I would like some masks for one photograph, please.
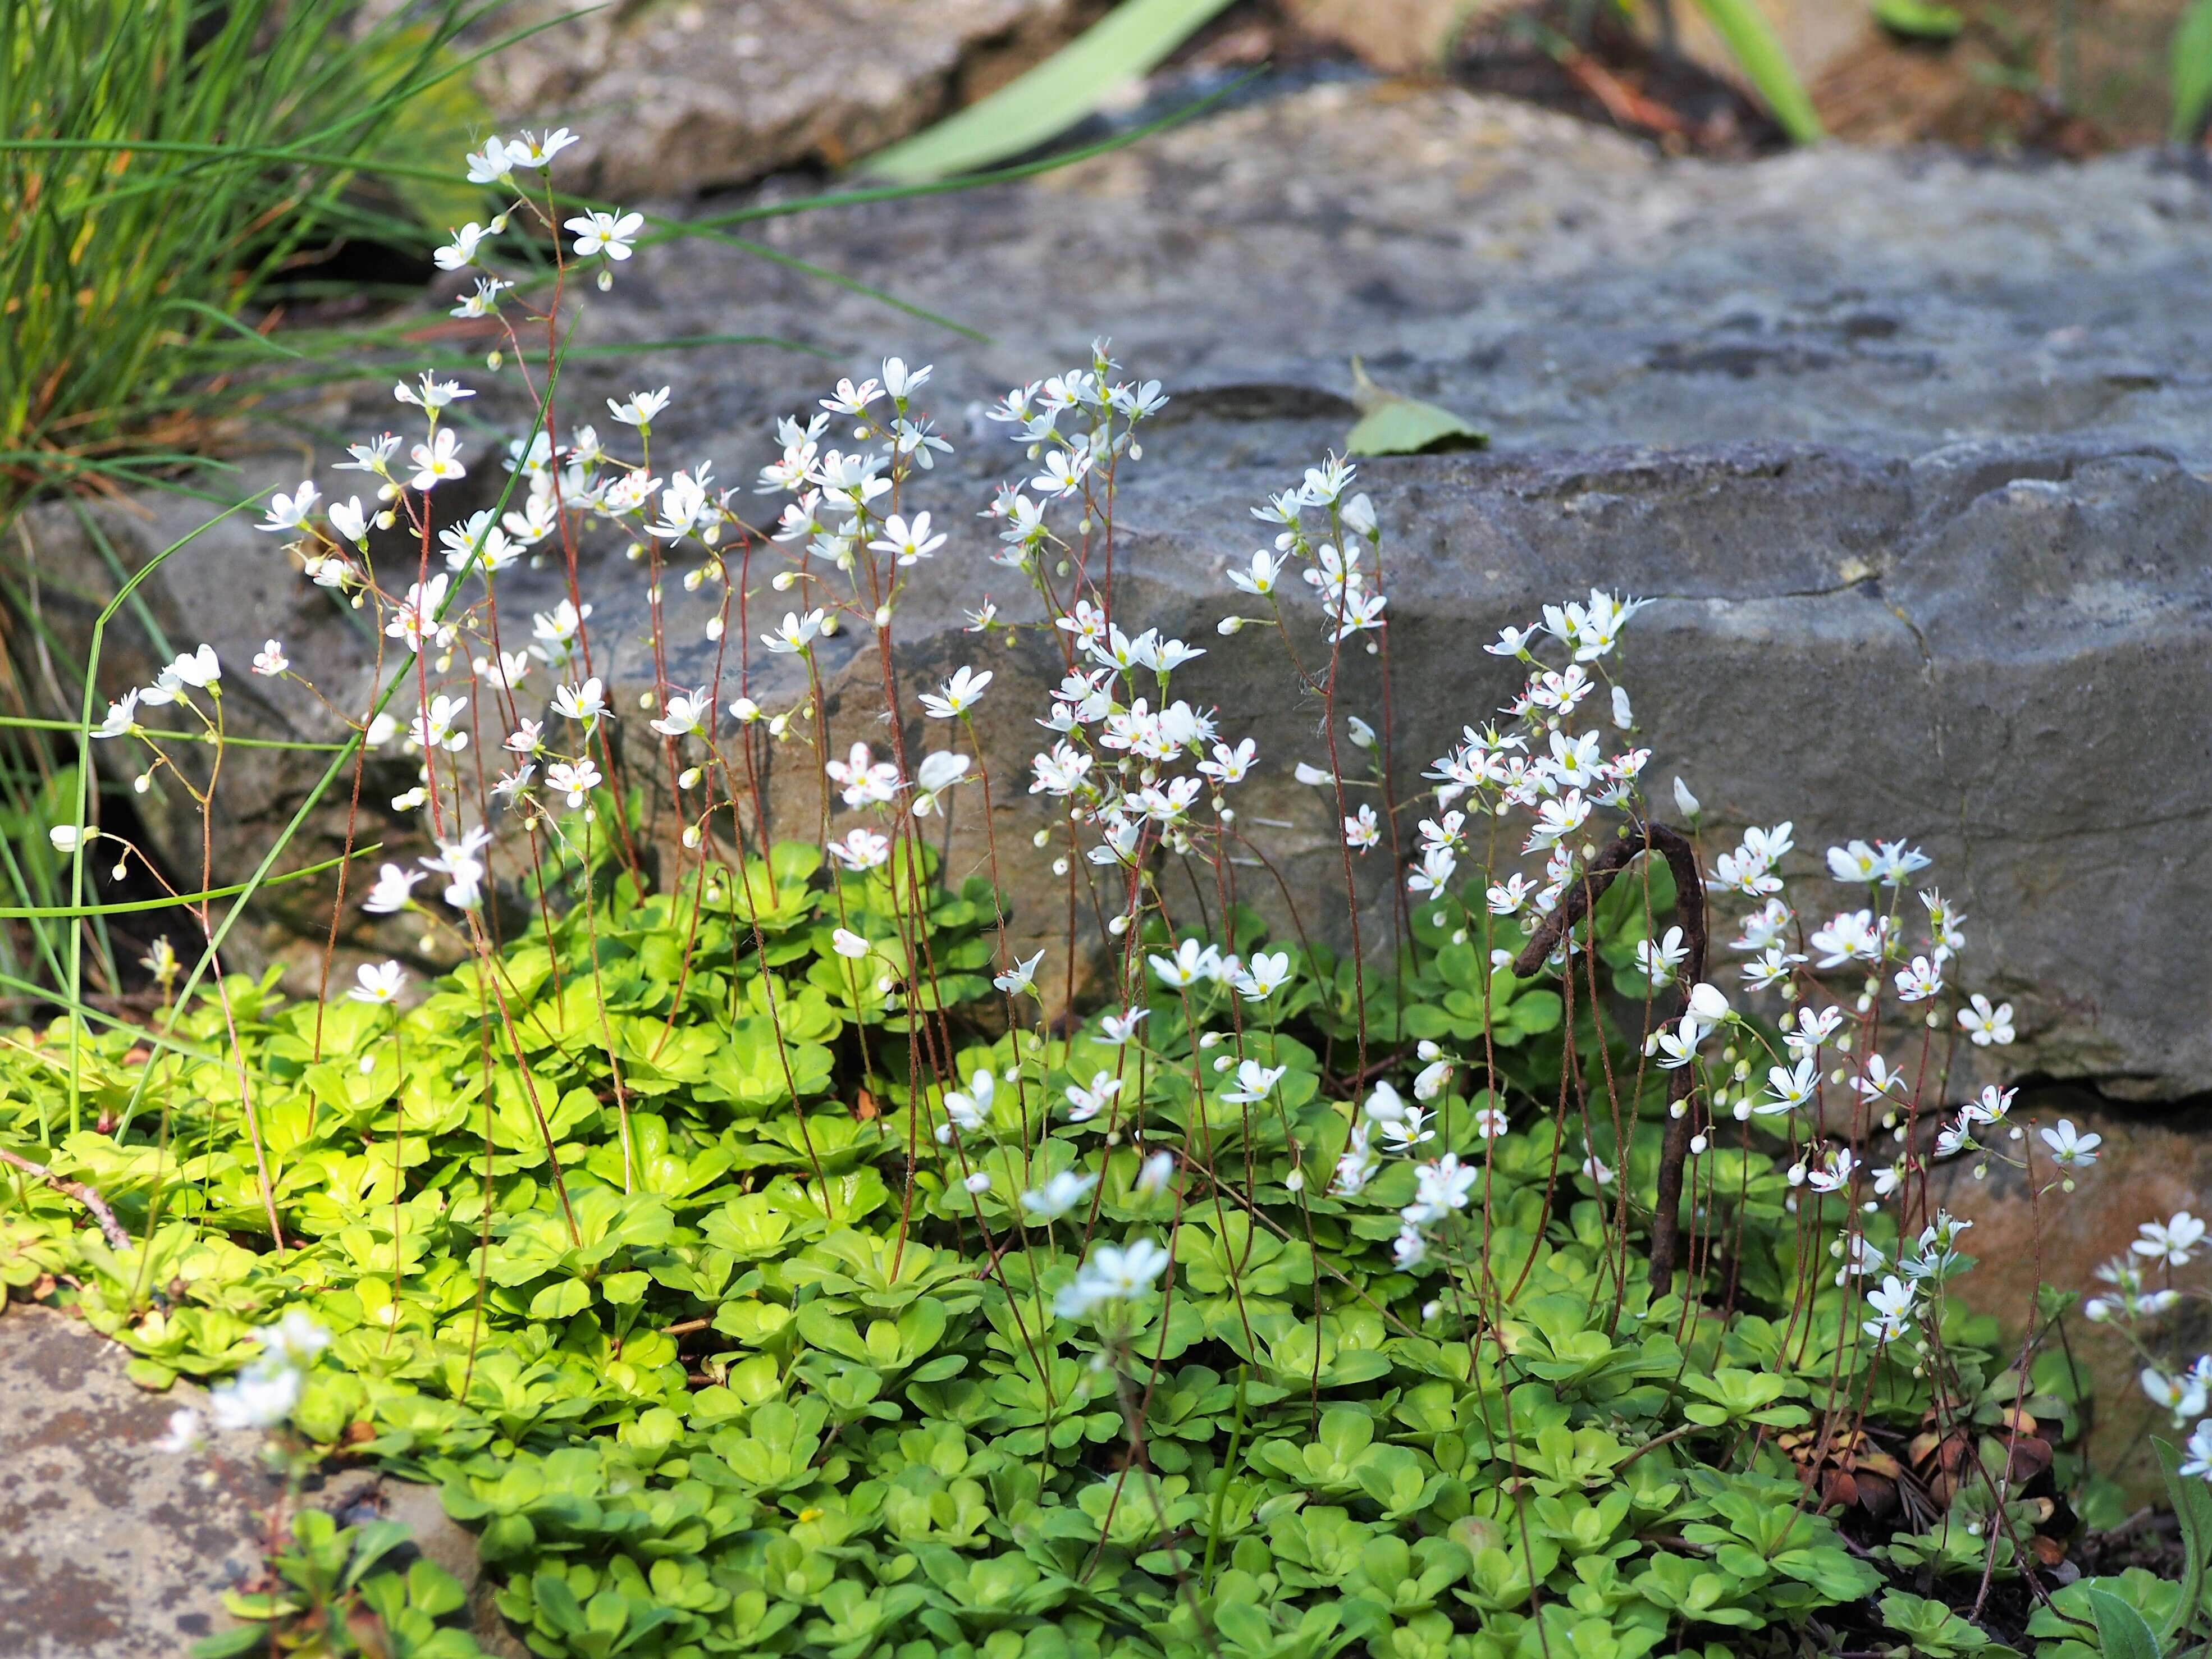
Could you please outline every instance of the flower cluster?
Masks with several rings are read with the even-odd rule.
[[[331,1334],[306,1313],[295,1310],[254,1334],[261,1355],[235,1376],[216,1384],[209,1395],[209,1415],[217,1430],[270,1431],[283,1428],[298,1406],[309,1374],[319,1355],[330,1345]],[[155,1443],[158,1449],[177,1455],[198,1449],[206,1443],[201,1413],[188,1405],[173,1412],[165,1435]]]

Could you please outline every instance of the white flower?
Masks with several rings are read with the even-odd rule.
[[[457,729],[457,723],[465,711],[468,699],[439,695],[433,696],[429,706],[412,719],[410,729],[412,743],[423,750],[440,749],[456,753],[465,748],[470,738],[468,732]]]
[[[868,544],[871,550],[893,555],[898,566],[909,566],[932,555],[949,539],[945,532],[931,533],[931,516],[927,511],[915,514],[911,521],[901,514],[891,514],[884,521],[884,535]]]
[[[1793,1055],[1802,1059],[1811,1058],[1832,1036],[1842,1023],[1844,1016],[1840,1007],[1832,1006],[1816,1013],[1809,1007],[1799,1007],[1795,1027],[1784,1027],[1784,1041]]]
[[[1756,1113],[1765,1116],[1793,1110],[1809,1102],[1819,1084],[1818,1060],[1810,1057],[1800,1060],[1794,1067],[1773,1066],[1768,1072],[1768,1095],[1752,1109]]]
[[[265,641],[264,647],[252,659],[250,671],[257,676],[271,678],[283,674],[290,665],[281,641],[271,638]]]
[[[2061,1119],[2055,1127],[2041,1130],[2041,1138],[2051,1150],[2054,1162],[2063,1167],[2084,1166],[2094,1162],[2101,1139],[2100,1133],[2080,1133],[2069,1119]]]
[[[618,402],[611,398],[606,400],[608,408],[615,420],[620,423],[641,428],[647,428],[667,406],[671,399],[672,387],[665,386],[657,391],[644,391],[633,393],[629,398]]]
[[[1048,1222],[1058,1219],[1083,1203],[1097,1183],[1097,1175],[1079,1176],[1069,1170],[1054,1175],[1042,1188],[1023,1192],[1022,1205],[1035,1218]]]
[[[2187,1446],[2189,1458],[2179,1467],[2180,1475],[2212,1480],[2212,1419],[2197,1423]]]
[[[674,693],[667,699],[663,717],[648,722],[653,731],[671,738],[702,733],[702,723],[713,712],[713,702],[706,689],[702,687],[688,693]]]
[[[449,314],[457,318],[473,319],[493,314],[497,311],[497,295],[513,287],[512,283],[497,278],[482,277],[476,279],[472,290],[450,308]]]
[[[465,157],[467,182],[480,185],[495,183],[509,177],[519,159],[510,154],[507,142],[495,135],[486,140],[482,151],[468,153]]]
[[[477,248],[490,233],[482,225],[471,222],[452,232],[452,241],[434,252],[434,262],[439,269],[450,271],[464,270],[474,262]]]
[[[1844,847],[1831,847],[1826,852],[1826,862],[1832,876],[1839,882],[1870,884],[1875,878],[1881,861],[1873,847],[1864,841],[1855,839]]]
[[[1881,1286],[1867,1292],[1867,1304],[1877,1316],[1863,1323],[1865,1333],[1881,1343],[1895,1340],[1910,1328],[1918,1294],[1917,1286],[1906,1283],[1893,1274],[1885,1277]]]
[[[842,839],[829,842],[828,850],[834,860],[847,869],[857,872],[874,869],[884,864],[890,856],[890,842],[886,836],[865,828],[854,828]]]
[[[1291,959],[1288,951],[1272,952],[1257,951],[1231,981],[1233,987],[1248,1000],[1265,1000],[1291,977]]]
[[[1881,935],[1871,910],[1863,909],[1852,913],[1839,913],[1826,926],[1814,932],[1810,942],[1813,950],[1822,953],[1816,965],[1829,969],[1851,960],[1876,961],[1881,954]]]
[[[586,794],[602,783],[602,776],[593,761],[587,758],[574,763],[556,762],[549,763],[546,773],[546,784],[552,791],[565,797],[567,805],[571,810],[582,807]]]
[[[357,984],[348,994],[351,1000],[368,1004],[388,1005],[396,1000],[404,984],[404,971],[397,961],[387,961],[380,965],[362,963],[356,969]]]
[[[1187,938],[1180,942],[1173,956],[1151,955],[1148,958],[1151,967],[1164,984],[1181,989],[1218,976],[1220,963],[1218,947],[1203,944],[1195,938]]]
[[[1092,464],[1089,451],[1079,453],[1056,447],[1047,453],[1042,461],[1042,470],[1030,480],[1030,488],[1047,498],[1058,499],[1079,491]]]
[[[210,1409],[216,1426],[226,1430],[270,1430],[283,1425],[299,1401],[304,1382],[300,1370],[288,1364],[270,1366],[258,1363],[234,1378],[217,1385],[210,1394]]]
[[[426,870],[447,876],[447,884],[441,896],[455,909],[472,910],[482,902],[483,879],[488,871],[480,855],[489,842],[490,832],[480,825],[467,830],[458,842],[439,842],[439,854],[419,860]],[[587,761],[578,771],[590,770],[593,784],[598,781],[596,771]]]
[[[127,734],[137,726],[137,710],[143,693],[135,689],[127,692],[120,701],[112,702],[102,721],[91,733],[94,738],[106,739]]]
[[[411,890],[425,878],[422,872],[409,871],[396,864],[387,863],[382,866],[379,878],[363,903],[364,911],[379,915],[396,913],[411,902]]]
[[[1474,1122],[1478,1133],[1486,1141],[1503,1137],[1510,1130],[1510,1122],[1504,1110],[1493,1106],[1482,1109],[1476,1113]]]
[[[1008,995],[1017,995],[1030,992],[1036,970],[1045,953],[1041,950],[1027,959],[1018,959],[1011,969],[994,976],[994,986]]]
[[[775,632],[761,635],[763,644],[774,654],[803,653],[822,632],[826,618],[825,611],[818,608],[806,613],[803,618],[795,613],[787,613]]]
[[[1253,554],[1249,570],[1230,569],[1227,574],[1229,581],[1238,589],[1259,596],[1266,596],[1273,592],[1283,567],[1283,561],[1268,550],[1261,549]]]
[[[957,669],[943,688],[941,695],[921,694],[920,699],[927,713],[933,718],[947,719],[961,715],[971,708],[994,677],[989,670],[979,673],[964,665]]]
[[[1533,884],[1526,876],[1516,872],[1510,874],[1504,883],[1490,884],[1486,892],[1486,905],[1492,915],[1503,916],[1517,914],[1527,902]]]
[[[870,955],[873,948],[868,939],[841,926],[833,929],[832,944],[836,954],[849,959],[859,960]]]
[[[568,719],[584,723],[587,727],[595,724],[607,711],[602,679],[595,676],[587,678],[580,684],[564,684],[556,688],[551,702],[556,711]]]
[[[1139,1025],[1148,1017],[1151,1011],[1146,1008],[1137,1008],[1117,1013],[1101,1016],[1100,1030],[1096,1040],[1109,1046],[1123,1045],[1133,1038]]]
[[[1415,1200],[1401,1212],[1402,1220],[1419,1225],[1441,1219],[1446,1213],[1465,1209],[1480,1172],[1475,1167],[1463,1164],[1455,1154],[1448,1152],[1437,1160],[1417,1166]]]
[[[991,1118],[997,1083],[994,1074],[988,1069],[979,1069],[972,1074],[968,1091],[947,1091],[944,1097],[946,1112],[952,1123],[965,1132],[981,1131]]]
[[[1071,1122],[1086,1122],[1096,1117],[1121,1090],[1122,1083],[1111,1073],[1102,1070],[1095,1072],[1090,1086],[1070,1084],[1064,1091],[1069,1105],[1068,1118]]]
[[[1235,1089],[1224,1091],[1221,1097],[1225,1103],[1255,1104],[1264,1101],[1290,1069],[1287,1065],[1271,1067],[1261,1065],[1258,1060],[1248,1058],[1239,1062],[1237,1070],[1237,1085]]]
[[[293,495],[279,492],[272,494],[264,519],[256,528],[264,532],[283,533],[296,530],[307,522],[319,498],[319,491],[311,480],[302,483]]]
[[[465,469],[459,460],[459,439],[451,427],[440,427],[428,443],[418,443],[410,447],[410,460],[416,470],[410,482],[412,489],[427,493],[437,484],[465,477]]]
[[[1984,1087],[1975,1100],[1966,1104],[1960,1110],[1961,1119],[1970,1123],[1993,1124],[2002,1121],[2007,1115],[2018,1092],[2017,1089],[2002,1089],[1994,1084]]]
[[[1590,808],[1581,791],[1571,789],[1559,798],[1541,800],[1537,805],[1538,824],[1528,836],[1524,850],[1529,852],[1548,850],[1579,829],[1589,817]]]
[[[184,688],[205,690],[221,680],[221,665],[211,647],[204,643],[190,653],[180,654],[160,672],[154,684],[141,694],[147,703],[157,706],[176,702]]]
[[[1364,852],[1379,842],[1381,832],[1377,816],[1373,805],[1363,804],[1355,813],[1342,819],[1346,845],[1355,850]]]
[[[1701,981],[1692,988],[1688,998],[1688,1013],[1707,1026],[1717,1026],[1728,1022],[1731,1017],[1731,1010],[1726,996],[1711,983]]]
[[[1370,1146],[1370,1128],[1364,1121],[1352,1124],[1345,1151],[1337,1160],[1333,1190],[1341,1196],[1358,1196],[1381,1162]]]
[[[1102,1245],[1096,1248],[1072,1282],[1059,1294],[1055,1309],[1061,1316],[1074,1319],[1085,1316],[1103,1304],[1132,1299],[1148,1291],[1169,1264],[1169,1254],[1150,1240],[1136,1240],[1126,1247]]]
[[[2178,1377],[2170,1376],[2154,1368],[2146,1368],[2140,1373],[2139,1381],[2145,1394],[2155,1405],[2171,1412],[2177,1425],[2205,1411],[2208,1401],[2207,1380],[2196,1371],[2187,1372]]]
[[[1706,1034],[1705,1029],[1694,1013],[1684,1013],[1677,1025],[1655,1030],[1646,1046],[1646,1053],[1658,1056],[1662,1069],[1675,1069],[1690,1063],[1695,1059],[1697,1048]]]
[[[1999,1004],[1993,1009],[1988,998],[1977,993],[1970,998],[1971,1007],[1960,1010],[1956,1018],[1976,1046],[2009,1045],[2015,1039],[2010,1003]]]
[[[1687,947],[1683,931],[1679,926],[1669,927],[1661,940],[1638,939],[1636,947],[1636,960],[1640,971],[1655,989],[1672,982],[1676,971],[1686,957]]]
[[[1941,966],[1924,956],[1915,956],[1909,966],[1896,973],[1894,982],[1900,999],[1907,1003],[1929,1000],[1940,994],[1943,985]]]
[[[395,401],[430,410],[441,410],[457,399],[474,397],[474,392],[465,388],[457,380],[439,380],[433,373],[427,371],[421,375],[416,387],[401,381],[394,386]]]
[[[993,1176],[988,1172],[980,1170],[970,1174],[963,1182],[965,1190],[973,1195],[980,1195],[989,1191],[993,1184]]]
[[[1901,1097],[1910,1093],[1910,1081],[1900,1070],[1892,1067],[1880,1053],[1869,1053],[1863,1074],[1850,1079],[1850,1088],[1869,1101],[1893,1092]]]
[[[2162,1261],[2173,1267],[2185,1267],[2207,1235],[2207,1224],[2184,1209],[2166,1222],[2147,1222],[2139,1227],[2142,1237],[2130,1245],[2132,1252],[2154,1261]]]
[[[1701,819],[1702,813],[1701,804],[1686,785],[1684,780],[1678,775],[1673,781],[1673,791],[1677,807],[1686,821],[1695,827]]]
[[[620,262],[630,258],[633,241],[644,223],[641,213],[591,210],[586,215],[565,221],[565,228],[576,234],[574,250],[578,258],[588,258],[603,252],[608,258]]]
[[[1146,1159],[1133,1183],[1135,1192],[1148,1198],[1165,1194],[1176,1166],[1176,1154],[1163,1151],[1151,1155]]]
[[[1583,1176],[1600,1186],[1610,1184],[1615,1177],[1615,1171],[1603,1162],[1593,1151],[1585,1158],[1579,1168]]]
[[[182,1455],[198,1450],[207,1443],[199,1413],[189,1406],[179,1406],[171,1413],[166,1432],[153,1443],[153,1449],[168,1455]]]
[[[929,380],[933,372],[932,366],[923,365],[910,370],[902,357],[891,356],[884,360],[881,368],[884,390],[893,399],[904,400]]]
[[[1825,1156],[1822,1162],[1808,1170],[1807,1182],[1813,1190],[1824,1194],[1842,1191],[1848,1188],[1857,1164],[1849,1147],[1833,1149]]]
[[[541,141],[527,130],[521,131],[517,138],[507,143],[507,159],[512,165],[536,169],[544,167],[562,150],[580,141],[566,126],[549,131]]]
[[[57,824],[50,827],[47,833],[50,843],[58,853],[68,854],[75,852],[88,838],[84,831],[78,826],[71,824]]]

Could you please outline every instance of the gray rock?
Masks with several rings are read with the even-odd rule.
[[[280,1490],[255,1456],[256,1436],[220,1437],[204,1457],[181,1458],[155,1449],[177,1401],[142,1391],[124,1378],[121,1352],[82,1324],[37,1309],[18,1309],[0,1318],[0,1376],[7,1378],[9,1407],[0,1417],[0,1617],[9,1652],[33,1659],[173,1659],[191,1642],[228,1625],[219,1597],[258,1571],[266,1536],[261,1516]]]
[[[1013,187],[767,222],[768,239],[993,333],[971,341],[724,249],[684,244],[643,253],[582,336],[603,345],[711,332],[770,334],[831,351],[853,369],[886,350],[937,361],[936,406],[950,413],[1079,357],[1094,333],[1177,395],[1125,495],[1118,604],[1210,649],[1183,678],[1284,775],[1254,786],[1246,816],[1288,823],[1267,843],[1308,927],[1342,911],[1338,856],[1319,799],[1286,781],[1291,761],[1322,758],[1315,717],[1258,645],[1212,636],[1231,595],[1218,572],[1255,544],[1246,508],[1344,437],[1351,352],[1391,386],[1460,408],[1493,432],[1494,453],[1370,461],[1361,472],[1390,530],[1395,748],[1404,779],[1506,697],[1510,674],[1479,646],[1540,605],[1598,583],[1659,599],[1631,634],[1628,673],[1663,777],[1683,769],[1723,826],[1794,818],[1802,848],[1875,833],[1926,844],[1937,882],[1969,913],[1971,986],[2015,1002],[2022,1041],[2002,1061],[2148,1099],[2212,1088],[2212,1036],[2175,1014],[2212,996],[2212,949],[2194,921],[2212,890],[2201,829],[2212,806],[2212,386],[2195,277],[2212,252],[2212,204],[2203,179],[2145,155],[2034,169],[1833,148],[1735,167],[1676,161],[1560,118],[1463,94],[1334,83],[1227,111],[1141,147]],[[724,349],[573,368],[583,412],[603,393],[674,381],[678,400],[655,428],[655,458],[713,458],[726,479],[767,459],[771,416],[810,405],[833,368],[798,355]],[[234,521],[180,556],[153,597],[158,612],[238,663],[273,633],[304,663],[362,662],[358,639],[314,591],[276,579],[269,542]],[[1048,652],[988,647],[1000,678],[981,714],[1017,934],[1054,937],[1066,897],[1025,842],[1041,820],[1021,790]],[[983,648],[958,629],[981,587],[1024,615],[975,530],[921,571],[901,619],[904,684],[923,684]],[[602,548],[581,572],[620,710],[648,683],[637,574]],[[301,794],[299,774],[241,756],[219,871],[264,845]],[[957,526],[1018,456],[977,420],[965,449],[921,494]],[[239,719],[326,736],[330,722],[303,697],[240,683]],[[700,601],[672,598],[675,682],[709,678]],[[846,727],[880,706],[871,667],[854,663],[830,687]],[[319,943],[326,892],[302,884],[276,911]],[[954,873],[985,858],[973,802],[955,816]],[[327,856],[343,825],[343,796],[313,823],[301,858]],[[1387,918],[1377,858],[1363,878],[1370,941]],[[364,791],[364,833],[397,838],[374,778]],[[159,503],[140,546],[179,533],[193,515]],[[556,597],[544,575],[514,580],[507,612]],[[802,830],[815,796],[805,781],[781,803]],[[1380,713],[1363,662],[1348,706]],[[256,463],[264,481],[297,481],[289,459]]]
[[[502,122],[571,124],[582,137],[567,186],[613,198],[660,197],[749,182],[777,169],[814,161],[839,167],[918,130],[994,89],[1068,41],[1102,9],[1087,0],[708,0],[602,8],[580,16],[573,6],[527,0],[492,17],[483,28],[501,34],[554,23],[483,61],[478,87]]]
[[[125,1376],[125,1351],[79,1322],[40,1307],[18,1305],[0,1317],[0,1371],[10,1403],[0,1418],[0,1650],[14,1659],[177,1659],[191,1643],[233,1625],[221,1597],[252,1582],[260,1572],[283,1489],[259,1457],[261,1435],[211,1430],[204,1450],[181,1455],[155,1447],[179,1406],[205,1409],[204,1392],[182,1381],[161,1395],[139,1389]],[[417,1551],[458,1577],[468,1590],[474,1632],[487,1651],[501,1656],[527,1653],[492,1607],[470,1534],[446,1516],[434,1490],[342,1468],[311,1479],[301,1501],[331,1509],[347,1525],[380,1513],[408,1523]]]

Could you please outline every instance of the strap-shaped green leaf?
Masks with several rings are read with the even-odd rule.
[[[1097,111],[1119,88],[1151,70],[1227,5],[1229,0],[1128,0],[1051,58],[988,97],[916,136],[879,151],[863,165],[870,176],[901,182],[924,182],[988,167],[1046,143]]]
[[[1696,0],[1698,6],[1718,33],[1763,102],[1792,142],[1802,144],[1819,143],[1826,134],[1809,98],[1782,46],[1753,0]]]
[[[2170,50],[2170,81],[2172,98],[2171,135],[2176,142],[2189,142],[2212,102],[2212,0],[2194,0],[2179,21]]]

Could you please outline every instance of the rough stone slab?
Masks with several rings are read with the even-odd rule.
[[[221,1435],[204,1456],[179,1457],[155,1449],[173,1410],[196,1392],[180,1385],[173,1396],[142,1391],[124,1377],[122,1352],[81,1323],[41,1310],[15,1308],[0,1318],[0,1370],[9,1404],[0,1416],[0,1650],[30,1659],[175,1659],[190,1643],[228,1626],[219,1597],[258,1571],[266,1540],[262,1516],[282,1489],[257,1459],[258,1435]]]
[[[1123,612],[1209,646],[1177,685],[1220,703],[1280,775],[1251,787],[1295,892],[1333,891],[1334,843],[1316,799],[1286,781],[1291,761],[1320,757],[1313,722],[1253,642],[1212,637],[1232,594],[1218,573],[1257,542],[1246,508],[1344,438],[1352,351],[1387,383],[1462,410],[1492,430],[1492,454],[1370,461],[1362,472],[1390,528],[1398,751],[1413,770],[1506,698],[1510,672],[1478,649],[1500,627],[1594,583],[1661,599],[1631,632],[1628,669],[1662,778],[1683,768],[1723,827],[1791,817],[1808,853],[1851,835],[1906,836],[1936,855],[1934,879],[1968,911],[1972,987],[2015,1001],[2022,1042],[1990,1060],[2150,1099],[2212,1089],[2212,1034],[2184,1013],[2212,1000],[2206,824],[2212,801],[2212,317],[2198,297],[2212,252],[2212,197],[2203,179],[2143,155],[2032,167],[1835,147],[1737,167],[1680,161],[1561,117],[1452,91],[1332,82],[1226,112],[1142,146],[1012,187],[765,222],[762,235],[991,331],[977,343],[729,251],[692,246],[645,251],[584,327],[600,343],[726,331],[796,338],[840,354],[837,364],[757,348],[577,365],[572,419],[640,385],[678,388],[654,435],[656,459],[744,481],[769,453],[772,416],[811,406],[830,377],[890,351],[939,363],[933,396],[966,451],[919,493],[956,531],[1020,457],[979,412],[1005,386],[1080,360],[1094,334],[1176,394],[1125,496]],[[173,633],[242,663],[271,634],[303,665],[360,660],[354,635],[318,591],[277,579],[269,539],[234,520],[170,562],[151,598]],[[1065,903],[1025,842],[1038,821],[1019,789],[1051,661],[1033,641],[985,661],[1001,675],[981,711],[1020,933],[1050,938]],[[922,570],[900,623],[909,687],[976,653],[960,617],[981,590],[1027,615],[975,528]],[[622,709],[635,710],[646,654],[637,572],[592,550],[582,575]],[[301,794],[299,775],[236,756],[216,866],[233,870],[268,845]],[[303,695],[236,677],[239,719],[326,737],[329,722]],[[709,678],[701,600],[671,597],[678,680]],[[149,551],[198,523],[197,508],[155,501],[149,521],[112,527]],[[276,895],[272,914],[319,945],[325,896],[307,884]],[[406,778],[371,777],[363,833],[404,838],[380,805]],[[345,820],[342,797],[312,825],[299,857],[328,857]],[[97,568],[52,524],[40,532],[56,568]],[[973,810],[954,818],[957,873],[981,859]],[[510,611],[556,597],[544,576],[514,580]],[[349,433],[390,421],[381,400],[331,417]],[[450,508],[488,501],[498,473],[480,465]],[[869,674],[832,694],[864,716],[875,707]],[[256,462],[252,482],[292,485],[299,460]]]
[[[155,1448],[179,1405],[205,1408],[204,1392],[182,1381],[161,1395],[139,1389],[125,1376],[125,1351],[77,1321],[43,1308],[17,1305],[0,1316],[0,1652],[11,1659],[179,1659],[192,1642],[232,1626],[221,1596],[258,1575],[283,1486],[260,1460],[258,1433],[211,1431],[206,1449],[181,1456]],[[313,1479],[305,1501],[333,1509],[346,1524],[380,1513],[408,1522],[419,1550],[463,1582],[479,1644],[497,1656],[526,1653],[491,1607],[470,1534],[446,1517],[434,1492],[354,1469]]]

